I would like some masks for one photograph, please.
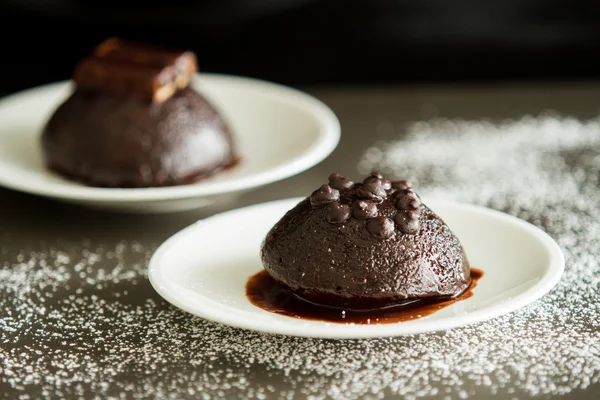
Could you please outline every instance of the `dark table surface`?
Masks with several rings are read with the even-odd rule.
[[[148,216],[113,214],[89,210],[7,190],[0,190],[0,288],[0,398],[68,398],[115,397],[198,398],[200,393],[212,397],[301,398],[342,392],[331,389],[340,379],[335,371],[313,367],[287,371],[284,365],[265,361],[265,348],[254,342],[271,340],[266,336],[224,328],[202,321],[176,309],[157,295],[147,279],[145,268],[152,251],[171,235],[199,219],[230,209],[276,199],[306,195],[332,171],[359,178],[357,166],[365,150],[376,141],[391,139],[407,121],[436,117],[487,118],[516,118],[548,109],[583,118],[595,117],[600,110],[600,84],[518,85],[501,85],[485,87],[375,87],[362,89],[315,87],[303,88],[330,106],[340,118],[343,133],[340,144],[329,158],[304,173],[245,194],[234,202],[183,213]],[[533,393],[508,383],[493,389],[467,380],[464,392],[473,398],[527,398]],[[377,340],[359,343],[290,339],[272,339],[280,347],[271,351],[284,358],[281,348],[289,346],[290,355],[302,356],[302,346],[350,346],[354,348],[377,346]],[[596,370],[581,371],[597,378],[591,385],[566,391],[562,398],[597,399],[600,395]],[[401,397],[402,392],[389,386],[379,388],[381,393]],[[443,394],[446,386],[455,386],[451,381],[430,382]],[[241,349],[245,343],[262,351],[254,355]],[[48,294],[43,312],[39,297]],[[112,274],[110,279],[102,278],[101,270]],[[403,346],[399,338],[389,346]],[[223,352],[218,352],[218,341],[223,342]],[[454,399],[462,393],[448,393]],[[197,345],[209,341],[214,344]]]

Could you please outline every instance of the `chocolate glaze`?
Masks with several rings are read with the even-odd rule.
[[[398,304],[388,307],[371,310],[357,310],[328,307],[308,302],[295,295],[279,284],[264,270],[250,277],[246,285],[246,295],[252,304],[266,311],[295,318],[347,324],[382,324],[404,322],[428,316],[448,306],[471,297],[479,279],[483,276],[483,271],[472,268],[471,273],[471,284],[465,291],[455,297],[414,300],[408,300],[403,304]]]
[[[262,245],[261,254],[264,267],[277,282],[300,297],[317,304],[354,309],[374,309],[417,299],[453,297],[463,292],[469,285],[471,280],[469,263],[461,244],[445,223],[435,213],[422,203],[408,182],[386,184],[383,178],[373,174],[366,183],[355,183],[351,188],[339,191],[325,184],[287,213],[269,232]]]
[[[110,187],[142,187],[178,185],[190,183],[209,176],[236,163],[236,158],[233,141],[228,127],[217,111],[204,97],[188,87],[178,91],[164,103],[156,104],[97,91],[76,90],[56,111],[49,120],[42,134],[42,145],[49,168],[64,175],[93,186]]]

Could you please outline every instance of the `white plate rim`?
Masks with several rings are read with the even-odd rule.
[[[497,304],[446,320],[419,320],[419,324],[408,324],[404,323],[373,325],[356,325],[349,328],[342,324],[328,324],[326,329],[315,329],[299,331],[297,326],[278,325],[274,330],[267,326],[258,329],[255,325],[220,312],[218,308],[204,308],[200,310],[180,300],[177,295],[161,285],[159,277],[160,260],[173,244],[184,236],[191,235],[204,220],[200,220],[176,233],[160,245],[152,256],[148,266],[148,277],[151,284],[158,294],[171,304],[193,315],[218,323],[238,328],[272,334],[309,338],[332,339],[363,339],[402,336],[443,331],[450,329],[480,323],[516,311],[538,300],[554,289],[561,279],[565,268],[565,259],[561,248],[548,234],[538,227],[517,217],[479,205],[446,200],[424,198],[424,202],[434,210],[438,203],[477,213],[482,213],[492,218],[507,220],[517,225],[539,239],[551,256],[547,272],[539,281],[525,291],[503,303]],[[238,213],[250,212],[254,209],[288,204],[292,207],[305,197],[299,197],[256,204],[213,215],[210,219]],[[331,329],[331,326],[340,325],[341,329]],[[320,321],[307,321],[307,323],[312,323]]]
[[[204,181],[197,184],[153,188],[105,188],[91,187],[77,184],[32,186],[26,181],[11,178],[9,174],[3,174],[0,168],[0,186],[22,192],[65,200],[129,202],[172,200],[178,200],[217,195],[250,189],[291,177],[319,163],[329,156],[338,145],[341,135],[341,125],[336,115],[325,103],[306,93],[296,89],[275,83],[247,77],[210,73],[203,73],[195,77],[197,84],[201,86],[203,81],[209,80],[217,84],[225,84],[233,82],[237,85],[253,85],[259,87],[263,95],[279,96],[279,101],[292,102],[309,111],[319,123],[319,138],[303,153],[279,165],[262,172],[226,181]],[[27,101],[26,98],[44,92],[64,90],[73,83],[67,80],[34,87],[0,98],[0,109],[8,104],[20,101]]]

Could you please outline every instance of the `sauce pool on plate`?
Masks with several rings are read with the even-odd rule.
[[[453,304],[470,298],[473,294],[473,290],[484,273],[480,269],[471,268],[471,284],[464,292],[454,298],[436,299],[426,299],[410,301],[406,303],[374,310],[363,311],[347,310],[314,304],[300,298],[284,288],[279,284],[264,270],[250,277],[246,285],[246,295],[252,304],[266,311],[299,319],[321,321],[345,324],[355,324],[359,325],[372,324],[383,324],[403,322],[425,317]]]

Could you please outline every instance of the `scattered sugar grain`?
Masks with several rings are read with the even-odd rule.
[[[567,262],[566,273],[556,289],[532,305],[491,321],[438,333],[395,338],[335,341],[275,336],[221,326],[191,316],[166,303],[153,292],[147,280],[147,263],[156,246],[124,241],[108,247],[86,240],[76,244],[32,245],[13,255],[10,235],[3,235],[0,277],[0,397],[15,398],[244,398],[379,399],[392,392],[410,400],[425,397],[453,399],[507,393],[511,396],[557,396],[598,384],[600,377],[600,297],[600,248],[600,187],[600,120],[581,121],[547,115],[502,122],[433,120],[409,125],[406,134],[391,142],[378,142],[358,164],[362,174],[376,168],[413,181],[421,194],[481,204],[525,218],[553,235],[564,251]]]

